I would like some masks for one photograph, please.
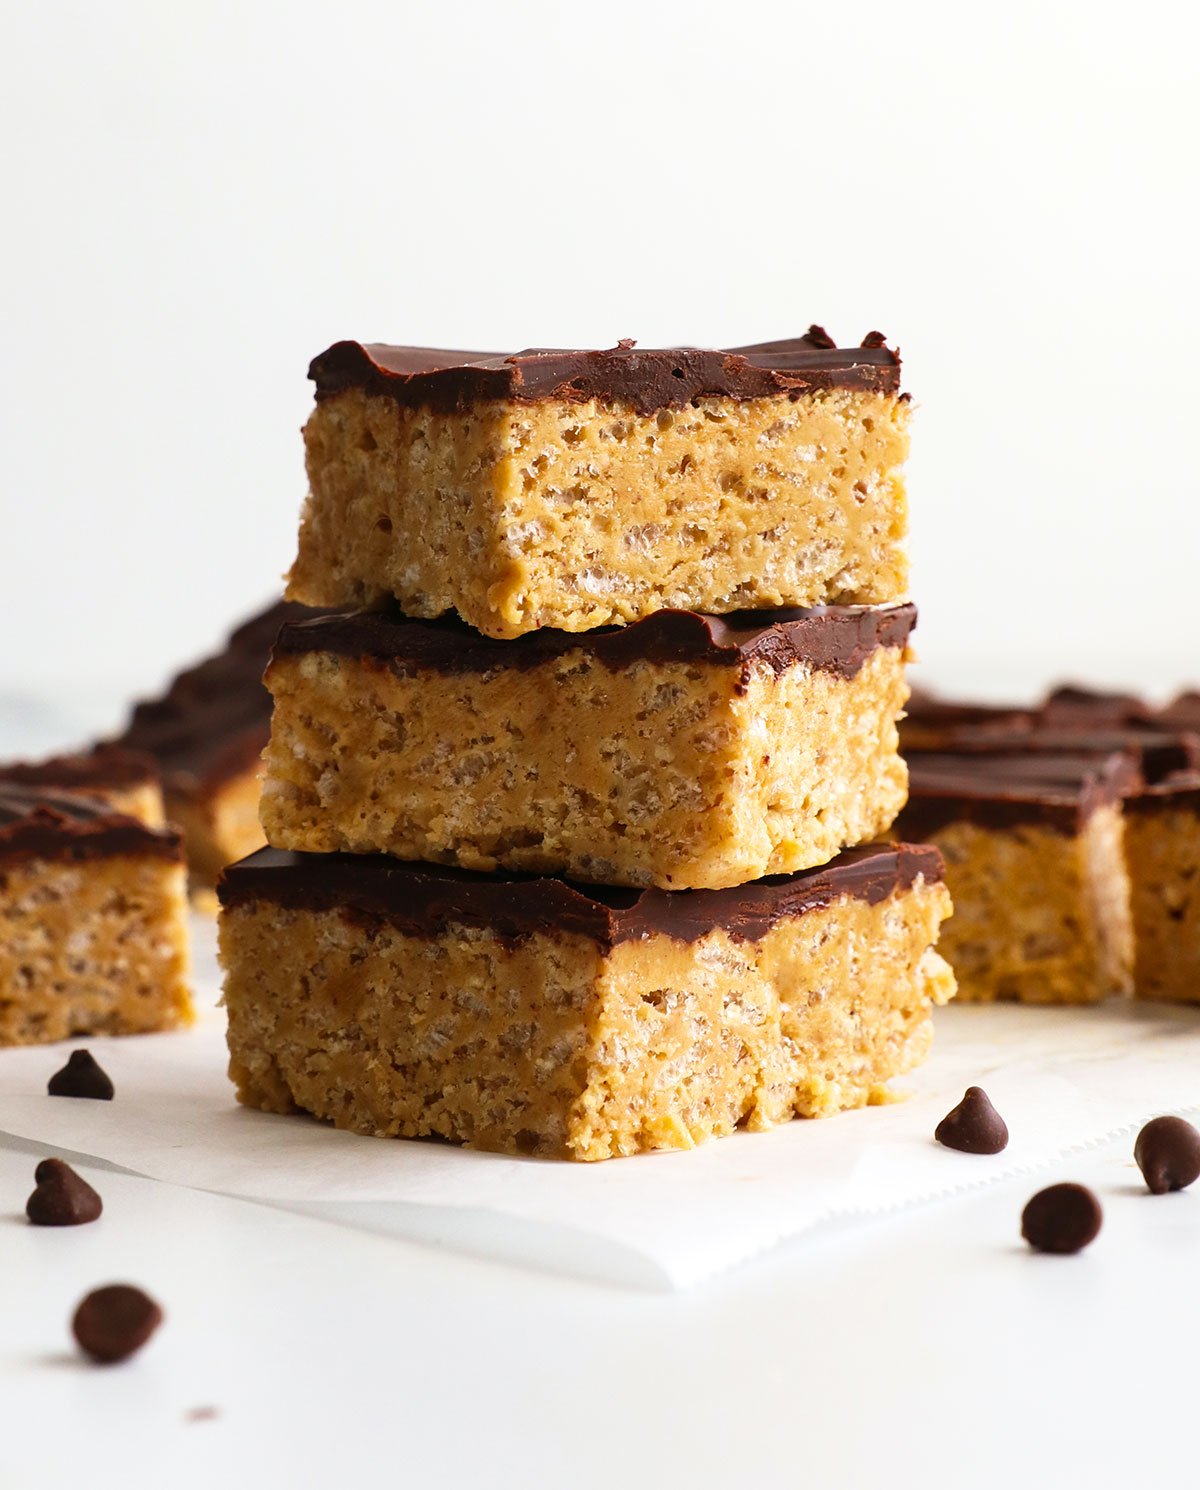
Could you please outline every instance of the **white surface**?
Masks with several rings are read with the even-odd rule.
[[[612,1288],[378,1238],[252,1205],[81,1165],[106,1200],[96,1225],[58,1233],[28,1227],[19,1215],[40,1149],[0,1144],[0,1483],[8,1490],[57,1490],[73,1482],[97,1487],[407,1485],[594,1490],[811,1484],[845,1490],[1011,1490],[1011,1486],[1169,1487],[1193,1482],[1195,1256],[1200,1245],[1200,1193],[1153,1198],[1142,1192],[1125,1141],[1076,1158],[1051,1174],[1095,1185],[1107,1212],[1102,1234],[1085,1255],[1063,1259],[1029,1255],[1018,1240],[1019,1212],[1035,1184],[1027,1180],[874,1224],[832,1230],[682,1295]],[[88,1288],[119,1279],[141,1283],[165,1305],[168,1321],[142,1356],[123,1366],[95,1371],[75,1359],[66,1320]],[[210,1422],[186,1422],[186,1411],[212,1404],[221,1414]]]
[[[653,1270],[621,1264],[613,1248],[500,1216],[385,1204],[259,1205],[117,1171],[101,1160],[74,1160],[106,1200],[98,1224],[59,1232],[29,1227],[21,1213],[40,1154],[107,1149],[110,1119],[131,1112],[142,1129],[161,1116],[159,1160],[177,1142],[177,1173],[194,1172],[206,1125],[186,1133],[160,1091],[153,1113],[139,1099],[138,1067],[162,1042],[93,1043],[119,1085],[112,1105],[39,1100],[43,1134],[72,1140],[53,1148],[4,1133],[9,1125],[35,1130],[20,1092],[59,1064],[61,1048],[0,1052],[0,1478],[4,1490],[57,1490],[82,1463],[93,1486],[424,1484],[440,1486],[719,1487],[775,1483],[925,1490],[1085,1483],[1095,1490],[1187,1483],[1184,1434],[1192,1403],[1190,1303],[1200,1232],[1200,1193],[1149,1198],[1131,1161],[1131,1133],[1007,1181],[994,1178],[1012,1158],[1046,1143],[1045,1126],[1074,1121],[1076,1133],[1198,1100],[1195,1010],[1131,1021],[1124,1057],[1096,1037],[1096,1023],[1119,1024],[1112,1011],[1078,1011],[1078,1060],[1050,1056],[1066,1013],[1013,1010],[1006,1054],[953,1036],[956,1021],[1002,1030],[988,1010],[941,1011],[942,1049],[922,1074],[932,1091],[965,1083],[956,1058],[992,1091],[1014,1134],[1004,1158],[956,1156],[928,1141],[948,1095],[859,1115],[879,1135],[855,1180],[880,1203],[917,1149],[945,1174],[978,1182],[971,1192],[883,1216],[838,1218],[685,1292],[665,1291]],[[90,1287],[134,1281],[159,1298],[169,1319],[134,1362],[100,1371],[77,1359],[66,1328],[73,1305]],[[1095,1185],[1107,1213],[1100,1239],[1079,1258],[1036,1258],[1019,1241],[1019,1211],[1031,1192],[1060,1177]],[[352,1184],[358,1159],[399,1169],[417,1147],[340,1138],[311,1124],[242,1116],[264,1136],[257,1163],[275,1189],[287,1189],[292,1134],[312,1136],[345,1153]],[[802,1140],[848,1132],[854,1116],[718,1144],[679,1161],[694,1168],[723,1155],[726,1184],[755,1146],[797,1140],[796,1189],[813,1182]],[[654,1159],[598,1167],[524,1166],[592,1186],[634,1172],[670,1174]],[[1024,1015],[1025,1071],[1010,1038]],[[445,1151],[448,1166],[472,1157]]]
[[[668,1153],[591,1166],[513,1159],[437,1145],[367,1141],[317,1123],[245,1111],[233,1102],[211,942],[212,924],[198,918],[201,1022],[191,1033],[86,1042],[118,1088],[118,1101],[97,1104],[46,1099],[45,1080],[65,1059],[64,1046],[0,1051],[0,1131],[177,1184],[293,1207],[375,1232],[403,1236],[438,1234],[465,1250],[647,1286],[687,1287],[833,1220],[881,1213],[1044,1166],[1060,1156],[1128,1130],[1158,1112],[1200,1105],[1200,1016],[1192,1009],[1114,1005],[1097,1009],[948,1008],[938,1014],[936,1054],[922,1069],[892,1085],[909,1099],[818,1123],[794,1123],[766,1134],[741,1134],[690,1153]],[[1010,1120],[1011,1142],[1003,1155],[987,1159],[948,1152],[930,1138],[940,1118],[978,1081]]]
[[[1192,613],[1200,512],[1190,430],[1200,303],[1195,291],[1198,10],[1016,0],[1000,9],[929,1],[807,5],[788,0],[609,0],[602,8],[543,0],[447,5],[404,3],[182,4],[145,0],[17,5],[6,8],[0,66],[4,232],[0,237],[0,480],[5,618],[37,616],[3,656],[0,687],[89,676],[108,681],[114,716],[126,689],[148,689],[270,593],[292,556],[303,478],[298,430],[309,406],[308,359],[340,335],[472,346],[744,341],[799,330],[816,318],[846,338],[878,326],[901,342],[918,408],[911,476],[920,647],[935,675],[973,689],[1027,688],[1065,671],[1163,689],[1198,674]]]

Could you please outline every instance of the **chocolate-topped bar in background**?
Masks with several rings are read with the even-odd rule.
[[[532,350],[508,356],[340,341],[312,361],[317,402],[305,429],[309,490],[288,595],[314,606],[355,606],[394,597],[410,616],[435,617],[451,610],[486,635],[504,639],[546,626],[573,632],[636,620],[665,607],[720,614],[750,608],[896,602],[907,590],[907,509],[901,468],[908,452],[909,399],[900,392],[900,357],[874,332],[857,347],[841,348],[815,325],[804,337],[738,348],[641,350],[631,341],[605,351]]]
[[[916,610],[905,606],[745,612],[720,618],[667,610],[626,626],[581,634],[544,630],[505,642],[486,638],[454,618],[414,622],[394,611],[347,613],[283,627],[266,677],[275,705],[261,812],[267,837],[275,847],[310,852],[388,852],[404,859],[563,874],[590,881],[679,889],[727,886],[821,864],[845,846],[886,833],[904,802],[907,777],[897,749],[896,722],[906,699],[905,663]]]
[[[151,827],[161,827],[165,819],[161,778],[157,762],[147,754],[113,745],[97,745],[87,750],[59,755],[34,762],[10,762],[0,766],[0,784],[7,783],[38,790],[76,794],[106,804],[115,812],[135,817]]]
[[[370,855],[306,855],[266,849],[225,871],[219,887],[232,1077],[245,1104],[273,1112],[307,1111],[353,1131],[380,1136],[441,1137],[501,1152],[595,1160],[652,1149],[684,1148],[742,1127],[757,1128],[879,1101],[885,1083],[923,1059],[932,1035],[930,1010],[953,995],[954,977],[933,947],[950,906],[935,849],[877,844],[847,851],[819,869],[722,890],[638,891],[503,874],[484,875]]]
[[[183,828],[193,888],[211,889],[221,868],[265,843],[258,817],[263,751],[269,737],[271,698],[261,680],[275,639],[282,624],[314,615],[310,609],[281,600],[239,625],[220,652],[176,675],[162,696],[136,704],[128,726],[114,744],[148,754],[160,769],[168,819]]]
[[[1027,1002],[1082,1003],[1130,991],[1132,955],[1120,801],[1141,780],[1136,760],[1128,754],[914,754],[909,756],[910,796],[895,828],[899,836],[936,844],[942,853],[955,910],[942,944],[958,978],[961,1000],[1018,999]]]
[[[9,781],[0,781],[0,1020],[0,1046],[39,1043],[86,1034],[126,1034],[171,1028],[190,1019],[184,851],[180,834],[174,829],[157,829],[115,810],[94,796],[59,792]]]
[[[1200,861],[1195,785],[1200,782],[1200,736],[1185,727],[1200,720],[1186,696],[1159,711],[1133,695],[1066,686],[1028,707],[969,705],[918,695],[901,727],[901,748],[910,762],[910,802],[897,827],[909,837],[937,842],[945,854],[956,916],[944,939],[958,974],[962,999],[1011,997],[1040,1002],[1078,1002],[1135,989],[1139,996],[1200,1000],[1194,976],[1200,909],[1190,887]]]

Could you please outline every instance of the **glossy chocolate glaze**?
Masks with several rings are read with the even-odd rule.
[[[408,619],[395,610],[350,612],[284,626],[275,645],[274,657],[320,652],[381,661],[400,674],[425,670],[449,673],[482,672],[502,668],[529,669],[569,652],[585,654],[616,670],[644,660],[657,663],[709,663],[739,668],[744,676],[755,663],[764,663],[777,674],[801,663],[848,678],[854,676],[878,647],[904,647],[916,621],[915,606],[906,604],[884,608],[838,607],[741,612],[719,618],[681,610],[663,610],[628,625],[575,633],[543,629],[507,641],[482,636],[453,615],[431,620]]]
[[[879,333],[871,332],[857,348],[838,348],[823,329],[814,325],[805,336],[728,349],[675,348],[639,350],[629,339],[608,350],[530,349],[509,355],[339,341],[315,358],[309,368],[319,403],[354,387],[408,406],[448,412],[482,402],[596,401],[628,406],[644,416],[664,408],[681,407],[702,396],[749,399],[784,395],[793,398],[834,387],[893,393],[899,388],[900,358]]]
[[[288,909],[338,911],[349,916],[381,920],[412,936],[438,937],[452,924],[486,928],[507,941],[539,934],[574,934],[590,938],[603,948],[657,934],[690,943],[719,928],[741,941],[760,940],[777,922],[825,906],[844,895],[876,904],[894,892],[909,889],[917,878],[941,880],[942,856],[931,846],[880,844],[847,849],[822,868],[763,879],[732,889],[670,892],[578,884],[555,878],[501,873],[483,874],[421,863],[407,863],[383,855],[301,854],[266,848],[226,869],[217,887],[223,908],[266,904]]]
[[[94,797],[32,787],[13,782],[0,782],[0,863],[32,859],[74,861],[123,856],[150,856],[181,862],[183,858],[182,837],[175,829],[152,830],[137,820],[116,812]]]

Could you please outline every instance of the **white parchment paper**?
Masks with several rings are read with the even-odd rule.
[[[907,1100],[826,1120],[793,1123],[767,1134],[740,1134],[687,1153],[667,1153],[590,1165],[511,1159],[435,1144],[377,1140],[341,1133],[312,1120],[252,1113],[236,1106],[228,1080],[210,924],[198,923],[202,1016],[197,1028],[178,1034],[85,1042],[116,1083],[114,1102],[50,1099],[45,1082],[65,1059],[66,1046],[0,1051],[0,1132],[114,1164],[162,1181],[299,1209],[339,1223],[644,1284],[685,1287],[829,1220],[881,1213],[1032,1169],[1137,1125],[1151,1114],[1200,1107],[1200,1012],[1152,1005],[1070,1009],[953,1006],[938,1012],[935,1052],[924,1068],[895,1084]],[[965,1156],[943,1149],[931,1139],[935,1124],[972,1083],[984,1085],[1009,1125],[1012,1142],[1000,1157]]]

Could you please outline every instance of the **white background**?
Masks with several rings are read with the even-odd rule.
[[[920,647],[936,679],[983,693],[1030,686],[1065,672],[1162,689],[1200,674],[1191,624],[1199,520],[1195,453],[1197,21],[1184,6],[727,3],[468,4],[5,3],[0,59],[0,214],[2,617],[7,626],[0,685],[33,693],[85,680],[98,708],[117,713],[125,690],[150,687],[272,594],[291,557],[303,479],[299,429],[309,405],[308,358],[339,336],[472,346],[727,343],[792,334],[818,319],[845,340],[878,326],[901,344],[918,410],[911,474]]]
[[[1191,624],[1198,531],[1195,445],[1197,21],[1183,5],[760,3],[246,3],[0,1],[0,690],[41,701],[29,737],[59,718],[101,724],[273,593],[293,550],[309,357],[340,336],[482,346],[745,341],[795,332],[816,318],[846,340],[877,327],[901,343],[919,411],[911,482],[921,647],[938,678],[983,693],[1031,687],[1065,672],[1164,689],[1200,674]],[[403,1244],[83,1165],[106,1197],[104,1221],[77,1234],[36,1231],[19,1219],[37,1155],[9,1140],[0,1146],[0,1484],[59,1488],[82,1460],[89,1484],[705,1485],[1160,1486],[1189,1483],[1198,1193],[1151,1200],[1136,1191],[1126,1139],[1054,1170],[1098,1187],[1108,1218],[1099,1243],[1079,1260],[1032,1257],[1015,1237],[1030,1180],[780,1252],[688,1294],[647,1296]],[[70,1350],[65,1318],[84,1289],[122,1275],[151,1288],[169,1311],[161,1337],[130,1367],[91,1373]]]

